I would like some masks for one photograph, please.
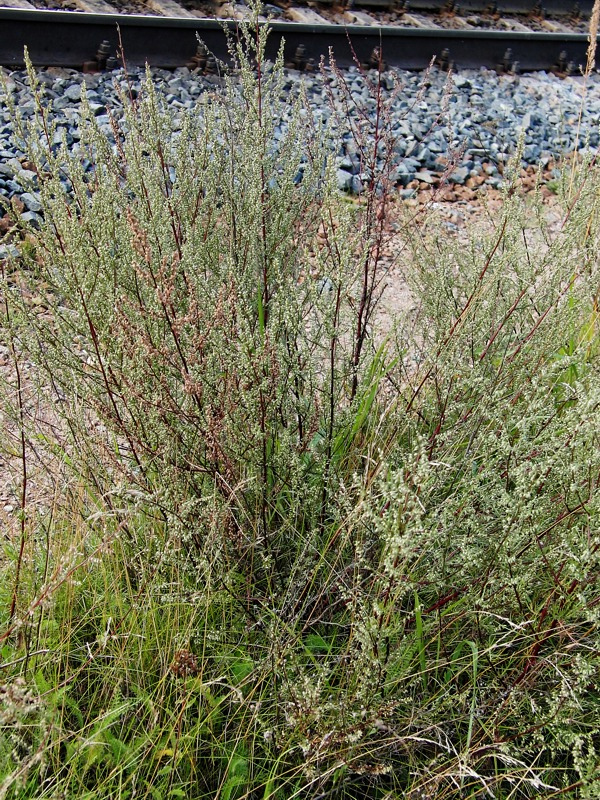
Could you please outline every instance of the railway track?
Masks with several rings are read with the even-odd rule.
[[[460,8],[451,0],[410,0],[410,7],[405,0],[353,0],[343,7],[330,2],[290,7],[282,0],[282,6],[267,5],[272,31],[270,55],[274,56],[283,38],[288,65],[300,69],[310,69],[332,48],[341,67],[353,62],[355,54],[362,63],[376,67],[380,54],[385,64],[406,69],[423,69],[435,58],[441,67],[471,68],[482,67],[508,72],[550,70],[565,74],[576,73],[585,62],[588,43],[587,32],[591,0],[576,7],[563,0],[547,0],[544,9],[539,4],[526,6],[516,0],[499,0],[491,6],[487,0],[465,0]],[[237,21],[247,15],[247,9],[232,2],[213,4],[203,0],[112,0],[60,0],[2,0],[13,7],[0,7],[0,65],[22,67],[24,47],[28,48],[34,65],[100,69],[115,63],[119,34],[129,63],[168,68],[189,65],[207,71],[214,69],[214,60],[198,47],[198,36],[217,60],[227,58],[225,27],[234,33]],[[33,9],[32,2],[68,6],[77,10]]]

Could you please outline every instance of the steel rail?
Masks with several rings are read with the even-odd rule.
[[[292,62],[299,46],[304,46],[305,59],[313,59],[316,63],[332,49],[340,67],[353,63],[354,53],[360,61],[368,62],[375,47],[381,47],[383,58],[388,65],[409,69],[424,69],[433,58],[448,50],[450,59],[457,68],[481,67],[502,68],[507,48],[522,71],[550,69],[561,59],[573,62],[576,68],[585,63],[588,40],[584,34],[575,34],[456,30],[302,24],[272,21],[267,56],[273,59],[283,38],[285,42],[285,57]],[[0,65],[19,67],[24,63],[25,46],[35,66],[67,66],[81,69],[83,64],[93,59],[100,43],[106,39],[115,53],[120,36],[128,63],[173,69],[186,64],[195,54],[198,36],[218,58],[227,59],[226,27],[234,37],[239,23],[209,20],[127,15],[11,9],[0,9]]]

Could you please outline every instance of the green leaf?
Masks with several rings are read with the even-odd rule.
[[[427,668],[422,616],[420,600],[417,593],[415,591],[415,615],[416,635],[418,646],[419,664],[420,666],[423,688],[425,692],[427,689]]]
[[[234,682],[238,684],[244,681],[252,672],[254,668],[254,662],[248,658],[243,657],[234,661],[233,661],[230,668],[233,676]]]

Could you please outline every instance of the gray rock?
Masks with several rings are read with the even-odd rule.
[[[81,84],[72,84],[65,90],[64,95],[69,101],[74,102],[79,102],[81,98]]]
[[[32,185],[37,186],[38,181],[38,177],[36,172],[29,170],[21,169],[15,173],[15,179],[24,187]]]
[[[360,171],[360,162],[358,158],[354,156],[354,158],[346,156],[338,164],[339,168],[349,172],[354,175],[358,174]]]
[[[449,177],[449,180],[454,183],[460,185],[464,184],[468,177],[470,173],[470,169],[465,166],[461,166],[454,170]]]
[[[317,291],[319,295],[329,295],[333,293],[334,289],[334,285],[329,277],[326,276],[321,278],[317,282]]]
[[[415,197],[416,197],[416,190],[412,188],[410,189],[403,189],[399,191],[399,195],[401,199],[411,199]]]
[[[351,179],[350,185],[350,189],[353,194],[361,194],[365,189],[363,182],[358,175],[354,175]]]
[[[19,258],[20,252],[16,246],[12,244],[0,244],[0,260],[15,258]]]
[[[555,153],[565,154],[575,146],[575,129],[580,107],[579,78],[560,80],[541,73],[521,77],[499,76],[484,70],[467,70],[453,74],[450,98],[451,120],[435,119],[442,106],[447,75],[432,69],[424,86],[422,75],[402,72],[382,76],[383,96],[387,100],[397,80],[400,90],[389,109],[389,122],[395,138],[393,158],[403,161],[393,169],[391,178],[402,188],[420,172],[421,178],[441,172],[452,148],[465,148],[467,154],[450,179],[456,183],[483,172],[483,162],[506,161],[515,151],[521,130],[525,129],[524,163],[549,163]],[[40,70],[40,80],[52,105],[54,120],[66,137],[67,145],[76,153],[79,138],[79,102],[84,82],[88,90],[88,101],[100,127],[110,142],[114,141],[109,119],[109,112],[123,129],[123,108],[131,88],[135,96],[141,91],[142,69],[119,69],[111,73],[84,76],[74,70]],[[221,77],[192,75],[186,67],[174,71],[152,70],[157,92],[173,106],[173,130],[179,130],[189,109],[193,113],[222,89]],[[11,159],[28,155],[26,144],[18,141],[10,115],[0,99],[0,185],[4,195],[21,194],[23,190],[35,186],[35,178],[20,176],[21,168],[11,166]],[[285,76],[285,91],[289,97],[297,97],[303,80],[309,105],[304,118],[319,127],[331,116],[326,101],[329,95],[319,72],[303,77],[291,69]],[[360,175],[360,157],[344,114],[335,123],[342,143],[337,162],[337,183],[343,191],[362,191],[366,175]],[[578,147],[596,147],[600,142],[600,75],[594,74],[590,76]],[[374,122],[375,103],[359,70],[351,68],[344,71],[348,88],[371,126]],[[23,70],[10,73],[9,89],[22,115],[29,120],[35,109]],[[274,120],[276,141],[286,140],[291,116],[285,112],[281,120]],[[388,156],[388,145],[379,144],[377,154],[380,169]],[[495,167],[486,167],[486,178],[500,180]],[[373,143],[367,126],[364,146],[369,150]],[[341,100],[342,92],[333,81],[331,93]],[[115,90],[115,82],[123,89],[125,100]],[[62,132],[54,141],[61,142]],[[356,114],[351,122],[359,122]]]
[[[37,212],[41,211],[43,207],[41,201],[40,203],[39,195],[35,195],[29,192],[21,194],[20,198],[25,205],[28,210],[33,212]]]
[[[410,172],[414,172],[420,168],[420,162],[415,158],[411,156],[407,156],[402,160],[401,164],[406,170]]]
[[[348,172],[339,168],[337,171],[337,181],[338,189],[342,191],[346,191],[350,188],[353,176]]]
[[[35,104],[31,101],[19,102],[19,110],[22,115],[26,118],[33,116],[35,109]]]
[[[52,145],[61,145],[64,141],[67,146],[73,143],[73,137],[69,131],[62,128],[58,128],[55,132],[52,138]]]
[[[59,111],[64,109],[69,106],[69,98],[64,95],[58,97],[53,103],[53,107],[55,111]]]
[[[415,175],[415,170],[411,169],[403,162],[401,162],[393,169],[390,175],[390,180],[394,183],[399,183],[404,186],[414,179]]]
[[[104,104],[96,102],[90,102],[89,106],[92,113],[95,117],[106,114],[106,107]]]
[[[21,220],[32,227],[39,229],[43,222],[43,218],[37,213],[32,211],[28,211],[20,215]]]
[[[471,83],[466,77],[456,73],[453,77],[455,87],[458,89],[468,89],[471,87]]]
[[[421,182],[428,184],[432,184],[436,182],[437,178],[428,170],[421,170],[414,174],[415,179]]]
[[[96,89],[99,85],[101,80],[101,76],[97,74],[91,73],[85,73],[83,76],[83,81],[86,85],[87,89]]]
[[[524,146],[523,151],[522,157],[527,163],[531,164],[535,164],[538,162],[541,155],[541,148],[536,144],[528,144]]]

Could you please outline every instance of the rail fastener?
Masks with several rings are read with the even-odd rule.
[[[567,51],[563,50],[559,54],[557,61],[552,70],[561,76],[568,76],[574,74],[576,70],[576,66],[574,62],[568,59]]]
[[[82,71],[86,73],[102,71],[106,69],[110,70],[116,68],[118,61],[117,57],[111,54],[111,46],[109,41],[104,38],[99,45],[96,53],[94,59],[84,62],[82,66]]]
[[[519,62],[513,58],[513,53],[511,48],[507,48],[504,54],[502,61],[496,65],[496,71],[501,74],[516,74],[519,69]]]
[[[441,70],[447,72],[454,69],[454,64],[450,57],[450,51],[448,48],[444,48],[440,54],[435,60],[435,66]]]

